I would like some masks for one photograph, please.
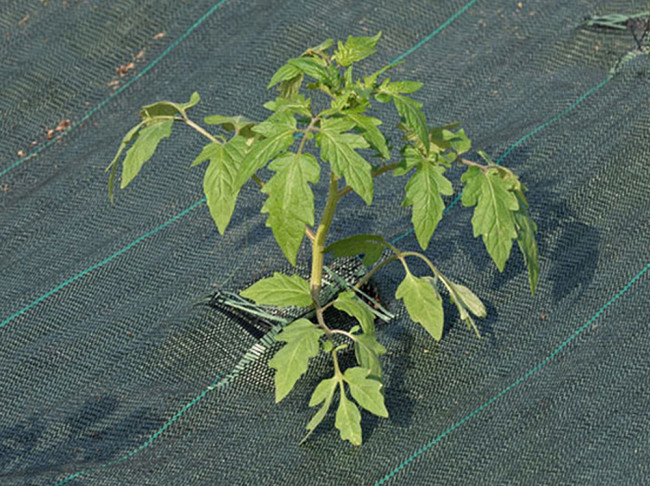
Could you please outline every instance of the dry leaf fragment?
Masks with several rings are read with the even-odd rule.
[[[135,68],[135,64],[131,61],[130,63],[119,66],[116,69],[116,74],[121,77],[125,75],[130,71]]]
[[[22,27],[23,26],[26,24],[30,17],[30,16],[31,15],[27,14],[19,21],[18,25]]]
[[[23,150],[18,150],[17,153],[18,157],[23,158],[25,154]]]
[[[158,33],[153,37],[153,40],[158,40],[163,38],[166,34],[166,33],[167,32],[163,31]]]
[[[47,129],[46,132],[46,138],[47,140],[51,140],[54,138],[55,134],[53,129]]]

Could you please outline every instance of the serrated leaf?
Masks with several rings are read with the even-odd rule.
[[[461,180],[465,185],[462,198],[463,205],[467,207],[476,205],[472,219],[473,231],[475,237],[482,235],[485,247],[500,271],[503,271],[506,262],[510,255],[513,239],[517,238],[517,234],[513,212],[520,208],[515,194],[511,191],[515,186],[515,179],[504,175],[500,168],[492,168],[486,171],[482,171],[477,167],[470,167],[463,175]]]
[[[319,351],[319,338],[326,333],[306,319],[301,318],[288,325],[281,333],[276,336],[276,340],[287,343],[273,356],[268,365],[275,370],[276,403],[281,401],[291,391],[298,380],[308,369],[309,359],[315,357]]]
[[[138,175],[144,163],[151,159],[158,145],[161,140],[170,136],[172,129],[173,121],[169,120],[163,121],[155,121],[150,123],[145,126],[138,132],[138,136],[127,152],[122,167],[122,176],[120,188],[124,189]]]
[[[409,180],[406,186],[406,193],[403,206],[412,206],[412,221],[419,244],[423,249],[427,248],[434,231],[442,217],[445,206],[441,195],[453,195],[453,187],[450,181],[444,177],[445,168],[441,166],[435,166],[427,161],[423,161]]]
[[[331,164],[332,171],[339,177],[344,176],[347,184],[370,206],[373,195],[373,182],[371,174],[371,165],[354,150],[367,148],[368,144],[361,135],[349,133],[342,133],[354,126],[350,121],[334,118],[322,120],[320,130],[316,136],[316,141],[321,150],[321,158]]]
[[[328,70],[325,63],[321,58],[313,57],[300,57],[291,59],[286,63],[295,68],[300,72],[310,77],[322,82],[327,83],[331,81],[330,77],[331,74]]]
[[[297,114],[305,116],[311,116],[311,112],[310,99],[298,94],[288,99],[283,97],[276,98],[276,100],[267,102],[263,106],[270,111],[279,112],[287,112],[291,114]]]
[[[364,368],[369,369],[372,375],[381,378],[382,374],[381,363],[378,357],[386,353],[386,349],[382,344],[378,342],[375,335],[369,334],[360,334],[355,336],[355,357],[359,365]]]
[[[309,402],[309,406],[313,407],[323,403],[322,406],[311,419],[307,425],[308,434],[302,439],[301,443],[305,441],[323,420],[330,408],[336,387],[339,382],[338,377],[332,377],[334,378],[325,379],[320,382],[314,391]]]
[[[384,136],[377,126],[381,124],[380,120],[376,118],[352,112],[348,112],[344,114],[354,122],[362,135],[370,145],[378,151],[385,160],[390,159],[390,153]]]
[[[423,145],[428,149],[429,140],[428,139],[428,130],[425,116],[421,109],[422,104],[412,99],[402,95],[393,95],[393,101],[398,112],[407,126],[414,131]]]
[[[442,300],[437,290],[424,278],[414,276],[408,272],[395,293],[397,299],[403,299],[406,308],[411,319],[415,322],[421,324],[424,328],[435,340],[439,341],[442,337],[444,322],[444,313],[442,304]]]
[[[534,294],[536,290],[539,277],[539,269],[538,250],[535,238],[535,233],[537,229],[535,222],[531,219],[528,208],[528,203],[522,191],[518,190],[515,194],[518,200],[519,208],[514,214],[515,225],[517,232],[517,239],[518,245],[523,255],[528,271],[531,293]]]
[[[415,81],[410,81],[395,81],[391,82],[386,85],[384,90],[389,93],[394,94],[409,94],[413,93],[417,91],[423,87],[423,83]]]
[[[294,66],[289,64],[285,64],[278,69],[267,86],[267,90],[268,89],[283,81],[286,81],[297,77],[302,74],[301,70]]]
[[[314,196],[309,183],[316,183],[320,175],[320,166],[314,157],[309,154],[298,154],[288,153],[277,158],[267,167],[275,173],[262,189],[262,192],[269,195],[260,212],[269,214],[266,225],[272,229],[275,238],[286,257],[292,265],[296,265],[296,259],[299,248],[304,236],[305,226],[314,224]]]
[[[366,304],[356,297],[354,291],[347,291],[339,294],[333,305],[335,308],[344,312],[358,320],[365,334],[374,334],[375,330],[374,321],[374,315],[370,310]]]
[[[108,193],[110,202],[114,203],[114,188],[115,176],[117,171],[119,159],[126,146],[136,138],[140,129],[144,124],[142,122],[129,130],[122,140],[119,148],[114,158],[106,169],[111,171],[109,176],[108,185]]]
[[[364,409],[376,415],[384,418],[388,417],[388,412],[384,403],[384,397],[381,391],[383,385],[377,378],[369,377],[370,370],[359,367],[353,367],[346,370],[344,374],[344,379],[348,384],[352,398]]]
[[[308,307],[312,305],[309,283],[298,275],[289,276],[275,271],[273,277],[262,279],[258,281],[240,293],[242,297],[252,300],[259,305],[271,305],[281,307],[291,306],[304,307]]]
[[[287,80],[282,81],[279,88],[280,96],[286,98],[290,98],[299,94],[300,89],[304,79],[304,75],[301,73],[294,77]]]
[[[239,189],[236,183],[237,176],[241,162],[244,158],[247,147],[245,137],[235,136],[225,144],[211,143],[205,146],[200,154],[193,162],[192,167],[206,160],[210,160],[210,164],[206,170],[203,181],[203,187],[210,213],[218,228],[219,232],[223,235],[231,219],[234,210]]]
[[[334,39],[329,38],[325,40],[318,45],[314,47],[312,47],[306,50],[303,55],[309,55],[316,52],[323,52],[325,51],[334,45]]]
[[[340,399],[338,408],[336,413],[335,426],[340,432],[340,436],[342,440],[347,440],[357,447],[362,444],[362,432],[360,424],[361,420],[361,415],[356,404],[349,400],[346,396],[342,386],[341,388]]]
[[[378,235],[366,234],[361,234],[342,239],[336,242],[331,244],[324,249],[324,253],[332,252],[335,258],[350,256],[355,256],[364,253],[363,264],[367,266],[373,265],[382,256],[383,248],[384,238]]]
[[[240,187],[261,168],[265,166],[268,161],[272,159],[292,145],[294,141],[293,135],[296,130],[296,120],[290,113],[276,113],[263,122],[254,126],[253,131],[261,135],[265,138],[254,143],[251,147],[243,161],[237,182],[238,187]]]
[[[186,110],[196,105],[200,101],[200,97],[197,92],[193,92],[188,102],[184,103],[177,103],[166,101],[162,101],[142,107],[139,115],[144,119],[154,118],[164,116],[162,117],[174,116],[178,114],[183,115]]]
[[[336,60],[339,65],[346,67],[367,57],[373,54],[377,43],[383,33],[379,32],[374,36],[370,37],[364,36],[355,37],[349,36],[344,44],[340,41],[338,42],[338,46],[332,58]]]

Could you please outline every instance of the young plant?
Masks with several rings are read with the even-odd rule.
[[[395,63],[360,79],[354,76],[353,65],[373,54],[381,33],[373,37],[349,37],[345,42],[328,40],[287,61],[273,76],[267,88],[278,85],[278,97],[264,105],[272,114],[259,123],[240,116],[212,115],[204,119],[206,124],[219,126],[219,134],[213,134],[189,118],[188,111],[200,101],[196,92],[187,103],[159,102],[141,109],[142,122],[127,133],[110,167],[109,196],[113,200],[113,186],[123,150],[130,145],[121,164],[121,189],[129,184],[176,125],[184,125],[201,133],[208,141],[191,166],[209,161],[203,183],[208,209],[222,235],[230,222],[241,187],[251,180],[267,196],[261,208],[277,242],[289,262],[294,265],[305,235],[311,244],[311,273],[309,282],[298,275],[275,274],[251,285],[240,294],[260,305],[311,309],[315,318],[300,318],[288,324],[276,338],[282,345],[268,363],[275,371],[275,402],[285,398],[308,369],[310,360],[323,353],[332,359],[333,376],[322,380],[312,393],[309,406],[320,407],[306,426],[310,436],[337,400],[335,423],[342,439],[358,446],[363,442],[359,407],[382,418],[389,416],[383,400],[381,357],[387,350],[376,338],[373,312],[358,295],[358,289],[387,264],[398,261],[406,273],[394,296],[402,300],[411,319],[420,324],[438,342],[442,336],[444,323],[442,289],[458,309],[460,318],[479,335],[473,317],[484,318],[487,310],[472,290],[445,277],[425,254],[413,251],[402,251],[377,234],[358,234],[326,245],[339,200],[354,192],[368,205],[372,204],[375,178],[387,173],[407,178],[403,205],[412,208],[412,222],[419,245],[425,251],[446,207],[443,197],[455,193],[444,172],[454,164],[464,166],[462,204],[474,208],[472,223],[475,237],[481,236],[488,253],[502,272],[515,240],[524,256],[533,294],[538,280],[538,257],[535,239],[536,227],[529,214],[524,186],[513,172],[496,164],[481,151],[482,164],[461,157],[470,150],[471,142],[457,124],[429,127],[420,103],[409,97],[423,86],[419,81],[394,81],[384,75]],[[321,289],[325,253],[338,257],[363,256],[363,263],[370,268],[363,279],[328,302],[322,300]],[[381,128],[381,120],[369,114],[374,101],[395,105],[405,141],[395,162]],[[330,184],[323,212],[316,225],[313,186],[323,177]],[[328,323],[326,311],[330,306],[347,314],[359,323],[346,331]],[[339,353],[351,347],[357,364],[342,370]],[[422,260],[431,274],[418,276],[407,263],[413,259]],[[305,150],[315,142],[320,160]],[[258,173],[265,168],[273,174],[266,180]],[[364,154],[370,154],[377,163],[371,163]],[[305,96],[303,88],[312,93],[313,99]]]

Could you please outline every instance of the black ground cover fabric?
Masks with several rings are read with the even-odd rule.
[[[646,333],[650,308],[650,172],[647,168],[650,137],[650,56],[637,56],[609,78],[610,67],[634,44],[628,33],[582,28],[586,15],[648,11],[644,1],[372,1],[266,1],[4,0],[0,12],[0,484],[196,485],[201,484],[650,484],[650,340]],[[455,203],[447,212],[427,252],[445,274],[475,289],[488,306],[488,318],[479,324],[485,339],[478,341],[449,306],[445,339],[437,345],[408,317],[393,296],[402,271],[391,267],[377,283],[383,301],[398,317],[378,326],[380,339],[392,353],[384,357],[388,420],[364,416],[364,445],[358,449],[341,442],[330,417],[305,445],[298,445],[311,412],[306,405],[313,385],[330,371],[328,360],[316,361],[294,392],[275,406],[267,354],[232,379],[224,381],[257,340],[221,313],[191,306],[195,299],[218,288],[238,290],[261,276],[289,269],[258,211],[264,198],[253,185],[246,186],[226,237],[219,236],[202,199],[200,170],[186,169],[204,143],[195,133],[176,131],[129,189],[118,194],[114,208],[107,201],[105,168],[141,106],[161,99],[186,100],[194,89],[204,98],[193,115],[242,113],[253,119],[263,118],[267,79],[284,60],[327,38],[384,31],[379,53],[368,60],[368,71],[403,56],[395,76],[426,82],[418,95],[432,124],[461,120],[474,143],[517,172],[528,187],[532,215],[538,221],[541,271],[538,294],[531,298],[522,259],[517,252],[500,275],[471,231],[470,212]],[[383,233],[407,250],[418,246],[409,229],[410,212],[401,207],[404,181],[387,176],[377,181],[374,207],[368,208],[354,195],[343,201],[332,237],[363,231]],[[68,118],[73,128],[48,140],[46,133]],[[134,66],[121,78],[115,70],[132,62]],[[394,135],[395,116],[388,113],[387,129]],[[322,182],[315,190],[322,198],[328,188]]]

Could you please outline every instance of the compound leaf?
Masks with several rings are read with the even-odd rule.
[[[453,194],[453,187],[450,181],[444,177],[445,168],[441,166],[435,166],[427,161],[423,161],[409,180],[406,186],[406,195],[403,202],[403,206],[412,206],[412,221],[419,244],[425,250],[437,226],[442,217],[445,206],[440,194],[449,196]]]
[[[339,294],[333,305],[335,308],[344,312],[358,320],[365,334],[374,334],[375,329],[374,322],[374,315],[370,310],[366,304],[356,297],[354,291],[347,291]]]
[[[342,385],[341,387],[340,399],[335,420],[335,426],[340,432],[341,439],[350,441],[353,445],[358,446],[362,444],[361,415],[356,404],[347,398]]]
[[[319,351],[319,338],[326,333],[306,319],[302,318],[291,323],[277,336],[275,340],[287,343],[279,349],[269,362],[269,366],[275,370],[276,403],[281,401],[291,391],[298,380],[308,369],[309,359],[315,357]]]
[[[269,214],[266,225],[272,229],[275,238],[288,260],[295,266],[298,251],[304,236],[305,226],[314,224],[314,197],[309,183],[317,183],[320,173],[320,167],[313,155],[287,153],[275,159],[268,168],[275,173],[262,189],[262,192],[269,195],[260,212]]]
[[[353,127],[353,123],[346,120],[334,118],[329,118],[322,121],[320,130],[316,136],[316,141],[321,150],[321,159],[330,162],[332,170],[337,177],[345,177],[347,183],[368,205],[372,203],[373,191],[373,182],[371,174],[371,165],[354,150],[368,148],[368,144],[361,135],[349,133],[342,133]]]
[[[276,112],[287,112],[291,114],[297,114],[305,116],[311,116],[311,108],[310,104],[311,100],[302,95],[298,94],[289,98],[279,97],[274,101],[269,101],[263,105],[268,110]]]
[[[513,213],[519,209],[519,204],[515,195],[512,191],[516,183],[515,179],[506,175],[497,167],[483,171],[477,167],[469,167],[460,180],[465,184],[462,200],[464,206],[476,206],[472,218],[473,232],[475,237],[482,235],[485,247],[500,271],[503,271],[512,247],[512,240],[517,237],[514,215]]]
[[[308,307],[312,304],[309,283],[298,275],[289,276],[275,271],[273,277],[266,278],[258,281],[251,286],[241,292],[242,297],[252,300],[259,305],[271,305],[281,307],[291,306],[304,307]]]
[[[170,136],[172,129],[173,121],[169,120],[155,121],[146,124],[138,133],[138,135],[133,144],[127,152],[122,167],[122,178],[120,187],[123,189],[138,175],[144,163],[151,159],[158,145],[161,140]]]
[[[407,126],[413,131],[428,150],[428,130],[425,117],[422,111],[422,104],[408,97],[401,95],[393,95],[393,101],[398,112]]]
[[[198,165],[206,160],[210,160],[210,164],[206,170],[203,181],[203,187],[210,213],[219,230],[220,234],[223,234],[231,219],[234,210],[239,189],[236,183],[237,176],[241,162],[244,158],[247,147],[245,138],[237,135],[225,144],[211,143],[205,146],[200,154],[193,162],[192,166]]]
[[[332,58],[336,60],[340,66],[344,66],[346,67],[367,57],[373,54],[377,43],[383,33],[379,32],[374,36],[370,37],[366,36],[361,36],[357,37],[349,36],[344,44],[340,41],[338,42],[338,46]]]
[[[482,318],[486,317],[487,313],[485,306],[482,302],[470,289],[463,285],[452,282],[439,274],[440,279],[447,289],[450,296],[450,300],[457,306],[461,320],[467,323],[468,327],[473,328],[480,339],[480,334],[471,314],[477,317]]]
[[[296,129],[296,120],[290,113],[283,112],[274,114],[265,121],[253,127],[253,131],[261,135],[265,138],[254,143],[242,162],[242,166],[238,178],[237,185],[240,187],[261,168],[265,166],[267,162],[292,145],[294,141],[293,135]]]
[[[409,271],[396,291],[396,298],[403,300],[409,315],[413,321],[421,324],[424,328],[435,340],[440,341],[442,336],[444,321],[444,315],[441,297],[438,292],[427,279],[413,276]]]
[[[352,398],[363,408],[375,415],[386,418],[389,415],[384,403],[384,397],[381,391],[382,383],[378,379],[369,376],[370,370],[359,367],[353,367],[346,370],[344,374],[344,379],[348,384]]]

